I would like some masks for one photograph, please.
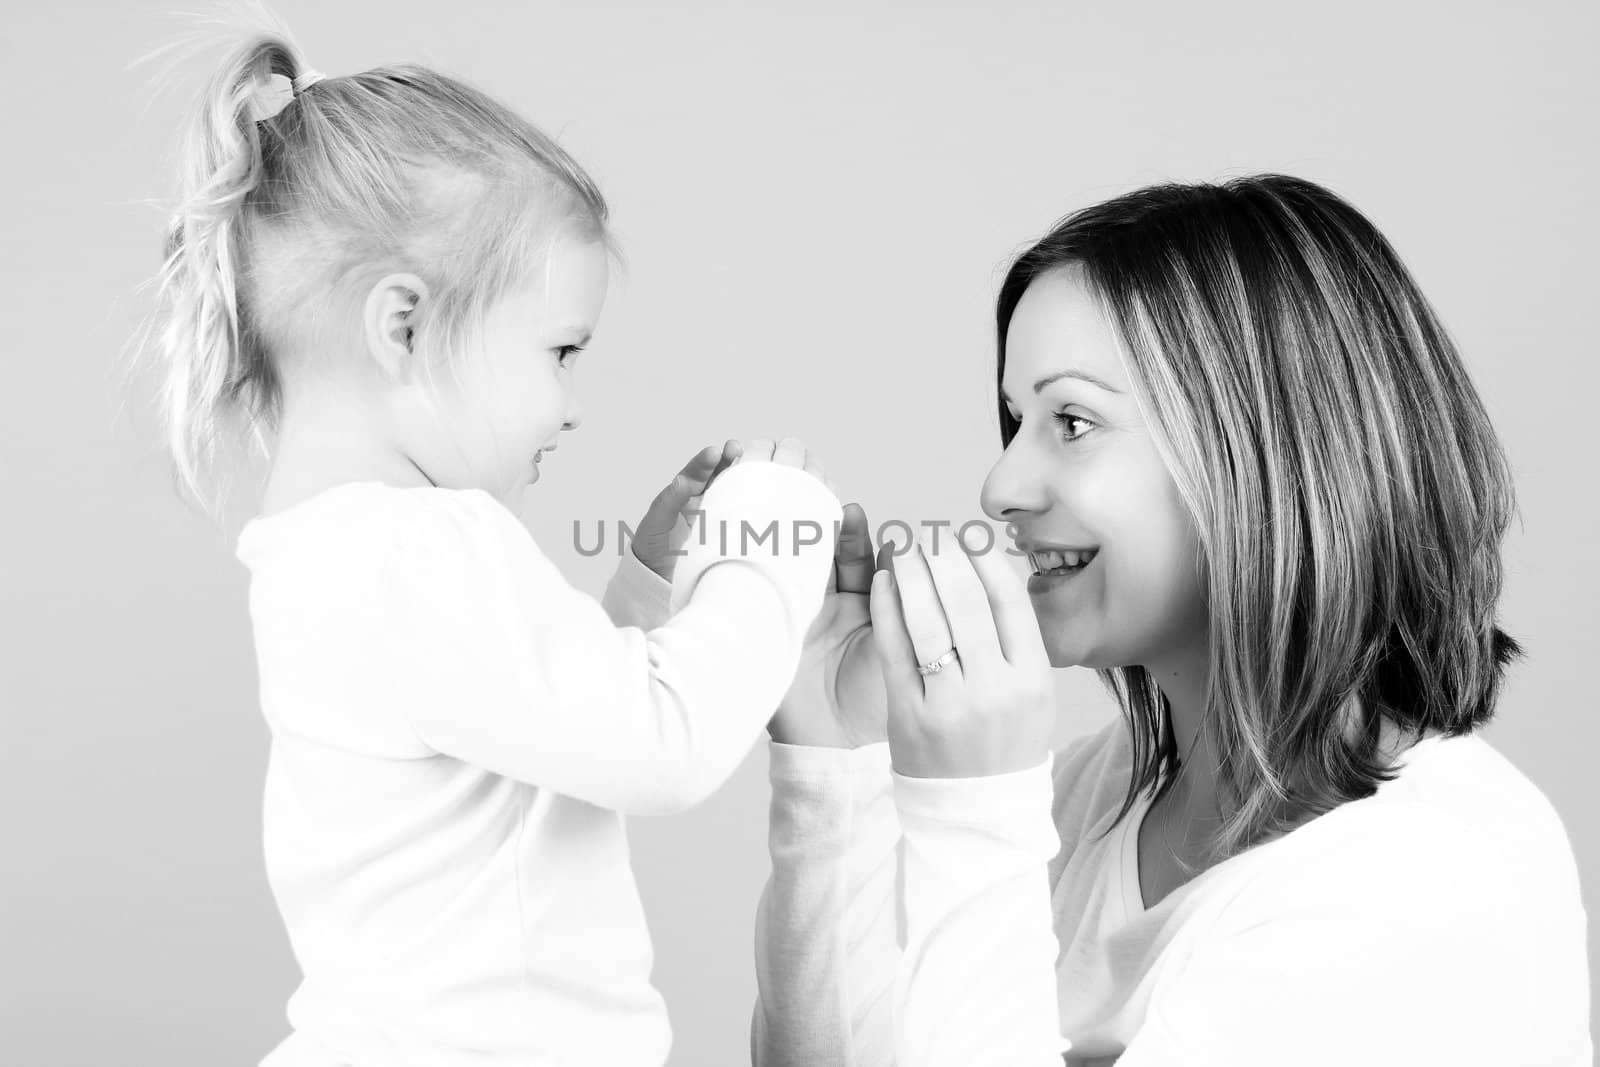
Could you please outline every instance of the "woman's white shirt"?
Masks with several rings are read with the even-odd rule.
[[[1254,1067],[1359,1063],[1588,1067],[1592,1059],[1584,915],[1571,848],[1557,815],[1537,788],[1479,736],[1427,738],[1404,754],[1397,778],[1277,839],[1216,865],[1146,909],[1139,889],[1137,835],[1148,798],[1116,823],[1129,778],[1132,753],[1126,726],[1118,720],[1028,772],[932,784],[892,775],[885,745],[850,751],[771,746],[773,872],[757,919],[758,1003],[752,1040],[762,1066],[819,1062],[872,1065],[1060,1063],[1045,1034],[1060,1038],[1072,1067]],[[1054,958],[1053,974],[1038,978],[1038,944]],[[904,821],[907,788],[915,798],[911,822]]]

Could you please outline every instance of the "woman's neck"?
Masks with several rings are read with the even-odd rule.
[[[1169,711],[1168,720],[1181,770],[1164,802],[1179,817],[1196,821],[1215,821],[1219,816],[1218,797],[1219,762],[1203,726],[1209,671],[1206,650],[1193,649],[1158,663],[1147,664],[1145,668],[1166,699]]]
[[[1223,821],[1220,761],[1210,734],[1204,730],[1209,664],[1197,650],[1184,657],[1145,667],[1167,700],[1169,714],[1168,722],[1179,758],[1180,772],[1161,804],[1175,823],[1187,824],[1194,835],[1217,833]],[[1421,737],[1417,733],[1403,731],[1386,715],[1379,718],[1377,756],[1380,763],[1391,764]],[[1347,740],[1354,741],[1362,730],[1366,720],[1359,705],[1351,701],[1341,712],[1341,729]],[[1291,807],[1278,812],[1286,827],[1292,827],[1313,813]],[[1287,782],[1290,789],[1304,783]]]

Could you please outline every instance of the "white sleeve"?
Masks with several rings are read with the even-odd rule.
[[[570,587],[512,514],[501,507],[430,514],[401,540],[385,587],[391,597],[384,614],[394,638],[387,663],[396,676],[385,688],[405,695],[400,711],[419,740],[435,752],[608,809],[634,814],[666,813],[694,806],[724,782],[751,746],[793,678],[804,634],[822,602],[841,508],[824,484],[803,470],[772,463],[739,463],[722,474],[702,498],[705,537],[691,538],[675,572],[669,607],[676,612],[666,624],[649,631],[615,626],[598,601]],[[740,536],[752,526],[764,540]]]
[[[772,871],[757,908],[755,949],[758,996],[752,1024],[752,1062],[759,1067],[814,1067],[826,1064],[885,1067],[893,1062],[891,996],[899,955],[895,893],[899,831],[893,803],[887,743],[873,744],[852,750],[769,743],[772,796],[768,829]]]
[[[652,630],[666,623],[670,616],[671,583],[658,575],[637,558],[631,548],[625,548],[601,599],[602,606],[613,623],[620,628],[630,626],[643,630]]]
[[[903,887],[906,941],[894,992],[896,1063],[902,1067],[1059,1067],[1070,1044],[1061,1034],[1056,969],[1058,946],[1054,931],[1047,865],[1060,847],[1052,816],[1051,759],[1034,768],[1002,775],[957,779],[924,779],[893,775],[894,795],[903,834]]]

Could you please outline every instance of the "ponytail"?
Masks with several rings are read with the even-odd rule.
[[[225,424],[240,418],[260,446],[262,424],[273,425],[281,406],[280,385],[246,301],[240,300],[241,280],[248,273],[245,202],[260,185],[264,168],[261,121],[272,116],[262,109],[275,75],[286,80],[285,93],[314,77],[294,46],[284,37],[258,34],[228,56],[207,87],[188,123],[181,150],[178,204],[168,229],[159,287],[162,318],[159,345],[164,379],[160,388],[164,426],[179,485],[212,513],[215,503],[204,498],[201,473],[214,462]]]
[[[168,229],[155,314],[138,348],[155,356],[163,423],[180,495],[200,502],[214,519],[221,508],[202,489],[223,445],[247,436],[268,457],[266,433],[280,430],[284,404],[283,375],[294,375],[293,360],[317,358],[314,349],[358,343],[351,320],[368,287],[386,272],[411,271],[424,278],[433,294],[432,311],[419,326],[418,359],[430,383],[434,363],[449,359],[480,324],[486,309],[540,261],[555,230],[575,225],[605,241],[606,202],[585,171],[547,135],[497,100],[457,79],[414,65],[382,67],[321,81],[280,23],[270,19],[231,52],[212,77],[184,133],[177,202]]]

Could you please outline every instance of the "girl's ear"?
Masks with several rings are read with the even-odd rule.
[[[415,330],[428,304],[428,286],[417,276],[406,272],[384,276],[370,290],[363,310],[362,331],[367,350],[386,377],[395,382],[408,380],[412,371]]]

